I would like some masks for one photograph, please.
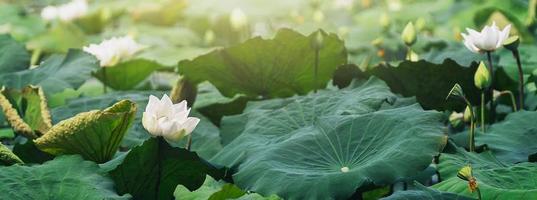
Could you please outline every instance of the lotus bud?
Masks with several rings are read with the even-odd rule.
[[[232,10],[230,17],[230,23],[233,29],[234,28],[236,30],[240,30],[245,27],[248,23],[248,21],[247,17],[243,11],[240,8],[236,8]]]
[[[463,119],[464,115],[463,113],[453,112],[452,113],[449,117],[449,121],[452,126],[455,127],[459,126],[461,122]]]
[[[401,37],[404,42],[407,46],[412,46],[416,41],[417,36],[415,35],[417,34],[414,26],[412,22],[409,22],[405,27],[401,35]]]
[[[476,71],[474,77],[474,83],[477,88],[482,89],[489,87],[491,83],[491,79],[490,74],[484,62],[480,62],[480,63],[477,70]]]
[[[417,19],[415,23],[416,23],[415,28],[416,26],[416,30],[420,31],[424,29],[425,29],[426,23],[426,22],[425,18],[421,17]]]
[[[387,13],[383,13],[380,17],[379,24],[380,22],[381,27],[385,28],[385,29],[389,27],[390,23],[390,19]]]
[[[207,30],[204,35],[204,40],[206,42],[204,43],[208,45],[213,43],[215,39],[215,33],[211,30]]]
[[[470,122],[472,117],[471,114],[472,113],[471,110],[472,108],[469,106],[467,106],[464,112],[463,116],[463,120],[466,122]]]
[[[511,51],[518,51],[518,47],[520,42],[520,40],[518,36],[513,36],[508,38],[504,41],[503,45],[505,48]]]
[[[313,20],[317,23],[321,23],[324,19],[324,13],[320,10],[316,10],[313,15]]]

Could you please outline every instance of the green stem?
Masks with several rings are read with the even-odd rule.
[[[515,98],[514,94],[510,91],[505,91],[502,93],[505,93],[509,95],[512,103],[512,107],[514,112],[517,112],[518,111]]]
[[[465,98],[464,99],[464,100],[469,108],[470,108],[470,119],[471,121],[470,126],[469,143],[469,150],[470,152],[474,152],[475,150],[475,140],[474,142],[475,134],[476,122],[474,113],[473,108],[470,102]]]
[[[478,196],[478,200],[482,200],[482,198],[481,193],[479,188],[476,188],[476,191]]]
[[[486,52],[489,65],[490,66],[488,66],[491,78],[491,84],[487,92],[488,92],[488,96],[490,100],[490,113],[489,122],[492,123],[495,121],[496,110],[496,106],[495,102],[493,98],[493,91],[495,87],[495,79],[494,74],[495,76],[494,69],[492,62],[491,53],[492,52],[488,51]]]
[[[104,67],[102,68],[103,80],[103,93],[106,94],[107,94],[107,80],[106,67]]]
[[[485,91],[482,91],[481,96],[481,118],[480,116],[481,120],[481,129],[484,134],[485,132]]]
[[[160,185],[160,181],[162,173],[161,171],[162,153],[161,149],[162,149],[164,145],[166,145],[164,140],[162,136],[161,138],[160,136],[156,138],[158,142],[157,143],[157,180],[155,190],[155,199],[159,199]]]
[[[41,49],[35,49],[32,53],[31,58],[30,67],[36,65],[39,60],[41,53],[42,52]]]
[[[189,134],[188,139],[188,141],[186,146],[186,150],[190,151],[191,150],[192,142],[192,134],[193,133]]]
[[[315,49],[315,56],[314,77],[314,93],[317,93],[318,81],[318,74],[320,54],[320,50],[317,46]]]
[[[519,103],[518,107],[520,110],[524,109],[524,96],[525,98],[524,91],[524,80],[523,71],[518,50],[517,49],[514,51],[512,51],[512,53],[516,60],[518,69],[519,81]]]
[[[407,49],[406,60],[410,61],[411,59],[411,51],[412,51],[410,46],[407,46]]]

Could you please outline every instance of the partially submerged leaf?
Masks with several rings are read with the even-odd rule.
[[[56,155],[65,154],[80,154],[86,159],[101,163],[105,162],[111,159],[116,152],[122,140],[134,118],[136,111],[136,103],[127,100],[123,100],[104,110],[95,110],[78,114],[76,116],[60,122],[54,126],[44,135],[34,141],[38,148],[48,153]]]
[[[322,33],[324,37],[323,47],[320,51],[317,81],[314,74],[315,52],[310,43],[316,34],[305,36],[288,29],[281,29],[274,38],[268,40],[257,37],[238,45],[223,49],[216,50],[191,60],[187,60],[179,62],[179,72],[195,83],[210,81],[224,96],[232,97],[236,94],[244,94],[254,97],[284,97],[296,94],[305,94],[313,89],[324,88],[338,66],[347,63],[347,53],[342,41],[334,34]]]

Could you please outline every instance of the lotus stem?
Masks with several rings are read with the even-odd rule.
[[[412,51],[410,46],[407,46],[407,49],[406,60],[409,60],[410,62],[411,58],[411,53]]]
[[[157,179],[155,190],[155,198],[153,199],[159,199],[160,185],[161,173],[162,175],[161,167],[162,157],[162,153],[161,149],[162,149],[166,142],[164,141],[163,137],[160,136],[156,138],[157,140],[157,174],[156,181]]]
[[[485,91],[482,91],[481,96],[481,109],[480,107],[481,111],[480,110],[481,114],[481,118],[480,116],[481,124],[481,130],[484,134],[486,130],[484,129],[486,128],[485,125]]]
[[[37,63],[39,60],[42,50],[40,49],[35,49],[32,53],[31,58],[30,67],[37,65]]]
[[[476,191],[478,196],[478,200],[482,200],[482,198],[481,193],[479,188],[476,188]]]
[[[320,50],[319,48],[315,48],[315,52],[314,75],[314,93],[317,93],[318,81],[318,72],[319,64]]]
[[[188,139],[187,145],[186,146],[186,150],[190,151],[191,150],[192,142],[192,134],[189,134]]]
[[[489,70],[491,77],[491,83],[489,88],[487,92],[487,96],[489,97],[490,101],[490,119],[489,117],[490,123],[492,123],[495,121],[496,110],[496,108],[495,102],[493,98],[493,91],[495,87],[495,85],[494,68],[492,63],[491,52],[489,51],[486,52],[489,65]]]
[[[524,99],[525,95],[524,88],[524,80],[523,71],[520,59],[520,57],[518,49],[516,49],[511,52],[516,60],[518,70],[519,80],[519,97],[518,102],[519,102],[518,106],[519,110],[525,109],[524,108]]]
[[[103,93],[106,94],[107,94],[107,80],[106,67],[104,67],[102,68],[103,82]]]
[[[518,111],[516,103],[515,96],[511,91],[505,90],[507,91],[503,91],[499,93],[502,94],[500,95],[507,94],[509,95],[511,100],[512,106],[513,111],[516,112]]]
[[[470,112],[470,125],[469,144],[469,151],[471,152],[475,152],[475,143],[474,138],[475,140],[475,134],[476,122],[473,108],[470,102],[465,98],[464,99],[464,100],[469,108]]]

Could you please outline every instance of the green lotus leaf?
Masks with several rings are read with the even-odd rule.
[[[537,68],[537,56],[534,55],[537,53],[537,47],[530,45],[522,45],[518,47],[523,73],[531,75]],[[518,81],[518,68],[516,63],[516,59],[513,56],[511,51],[500,51],[499,54],[499,61],[498,65],[505,71],[509,78],[515,81]]]
[[[466,107],[462,102],[456,101],[446,101],[446,97],[456,82],[461,85],[468,99],[472,102],[479,103],[480,91],[474,85],[473,77],[477,67],[477,62],[470,67],[465,67],[458,64],[451,59],[447,59],[441,64],[434,64],[423,60],[416,62],[404,61],[397,66],[381,65],[370,70],[369,73],[378,77],[385,81],[395,93],[401,94],[404,96],[415,96],[420,104],[426,109],[433,109],[440,110],[453,109],[462,110]]]
[[[397,99],[382,81],[374,78],[361,85],[338,91],[322,91],[307,96],[270,100],[248,106],[244,115],[248,115],[245,124],[236,123],[237,130],[243,130],[223,148],[211,161],[238,170],[233,176],[235,182],[239,187],[265,195],[275,194],[286,199],[336,199],[349,198],[358,188],[372,184],[379,185],[387,185],[397,180],[417,174],[429,165],[434,155],[438,154],[447,139],[442,133],[441,114],[434,111],[425,111],[416,103],[409,105],[408,101],[396,102],[403,99]],[[224,125],[228,119],[223,118]]]
[[[330,80],[337,67],[347,63],[347,54],[342,40],[336,35],[323,32],[323,47],[320,51],[318,75],[316,83],[314,73],[315,51],[310,43],[316,34],[305,36],[288,29],[281,29],[273,39],[264,39],[257,37],[238,45],[227,48],[216,50],[191,60],[187,60],[179,62],[179,72],[195,83],[210,81],[224,96],[232,97],[236,94],[244,94],[255,97],[261,96],[268,97],[284,97],[296,94],[304,94],[312,90],[325,87],[326,83]]]
[[[149,77],[154,71],[162,67],[161,65],[153,61],[142,59],[135,59],[123,62],[111,67],[102,68],[94,75],[109,87],[115,90],[129,90],[134,88]]]
[[[62,121],[55,125],[44,135],[34,141],[37,147],[43,151],[54,155],[65,154],[80,154],[86,159],[101,163],[105,162],[111,159],[116,152],[119,146],[121,141],[126,133],[135,116],[136,110],[136,105],[133,101],[123,100],[103,110],[94,110],[78,114],[71,118]]]
[[[484,133],[480,133],[476,135],[476,143],[479,145],[487,145],[487,148],[491,150],[498,159],[507,163],[513,163],[529,161],[529,157],[537,155],[537,145],[534,141],[537,136],[537,124],[534,119],[537,117],[537,112],[533,111],[520,111],[518,112],[512,113],[507,116],[504,121],[494,124]]]
[[[476,179],[482,195],[482,199],[537,199],[537,182],[534,181],[537,179],[537,166],[533,163],[520,163],[508,167],[473,169],[473,174]],[[452,192],[471,197],[476,197],[478,195],[470,193],[467,182],[455,176],[445,180],[433,186],[435,188],[442,191]]]
[[[30,39],[27,43],[27,48],[34,50],[39,50],[51,53],[61,53],[68,52],[69,49],[74,48],[81,48],[86,42],[86,36],[82,29],[80,29],[77,25],[70,23],[60,22],[62,23],[56,23],[50,28],[46,31]]]
[[[15,72],[24,70],[30,67],[30,56],[23,45],[17,42],[10,36],[1,34],[0,37],[0,74]]]
[[[15,131],[16,132],[30,138],[35,138],[44,134],[51,128],[52,124],[50,113],[47,103],[47,100],[41,88],[32,86],[27,86],[20,91],[5,88],[0,91],[0,105],[8,121]]]
[[[67,199],[90,200],[97,200],[108,199],[112,200],[129,199],[128,195],[121,196],[117,195],[113,188],[114,183],[106,175],[101,172],[96,164],[92,162],[84,160],[78,156],[62,156],[41,165],[27,166],[15,165],[7,167],[0,167],[0,192],[3,199]]]
[[[396,192],[390,196],[381,199],[383,200],[472,200],[475,198],[471,198],[464,196],[459,195],[452,193],[439,191],[431,188],[426,187],[418,183],[414,183],[416,188],[412,190],[400,191]]]
[[[23,162],[21,159],[5,146],[1,143],[0,144],[0,165],[9,165],[18,164],[22,164]]]
[[[212,173],[214,168],[198,157],[196,153],[188,151],[184,149],[170,146],[163,138],[150,138],[141,145],[134,148],[127,154],[122,163],[117,166],[116,168],[109,172],[116,184],[117,191],[121,194],[130,193],[136,199],[160,200],[172,198],[174,190],[178,184],[183,185],[190,190],[194,190],[200,187],[203,183],[207,174]]]
[[[441,180],[457,177],[457,174],[460,169],[470,164],[473,170],[478,170],[494,168],[498,168],[507,167],[507,165],[498,160],[491,151],[487,151],[479,153],[472,152],[468,152],[464,149],[460,147],[455,147],[455,153],[442,153],[439,158],[438,170],[439,174]]]
[[[9,88],[21,89],[29,85],[41,86],[47,93],[49,95],[60,92],[68,88],[78,89],[87,79],[91,78],[91,73],[99,68],[96,58],[80,50],[70,49],[66,56],[58,55],[53,55],[48,58],[37,67],[32,69],[10,73],[0,73],[0,85],[3,85]]]
[[[150,95],[162,96],[162,92],[140,92],[113,92],[96,97],[82,97],[69,100],[67,104],[53,109],[52,114],[55,122],[66,119],[76,115],[78,113],[110,106],[115,102],[125,99],[130,100],[136,103],[140,109],[137,110],[133,125],[128,131],[121,144],[121,147],[129,149],[141,144],[151,136],[149,134],[141,124],[142,114],[144,111]],[[208,159],[217,153],[222,147],[220,143],[219,129],[206,118],[200,114],[193,110],[191,115],[202,119],[192,134],[193,138],[192,149],[202,157]],[[173,145],[184,147],[185,145],[185,140]]]
[[[268,197],[264,197],[256,193],[246,193],[236,186],[230,183],[226,183],[222,181],[217,181],[210,176],[206,176],[205,181],[201,187],[194,191],[191,191],[187,188],[179,184],[175,190],[174,195],[176,199],[191,200],[205,199],[210,200],[226,200],[230,199],[245,200],[280,200],[282,199],[274,195]]]

